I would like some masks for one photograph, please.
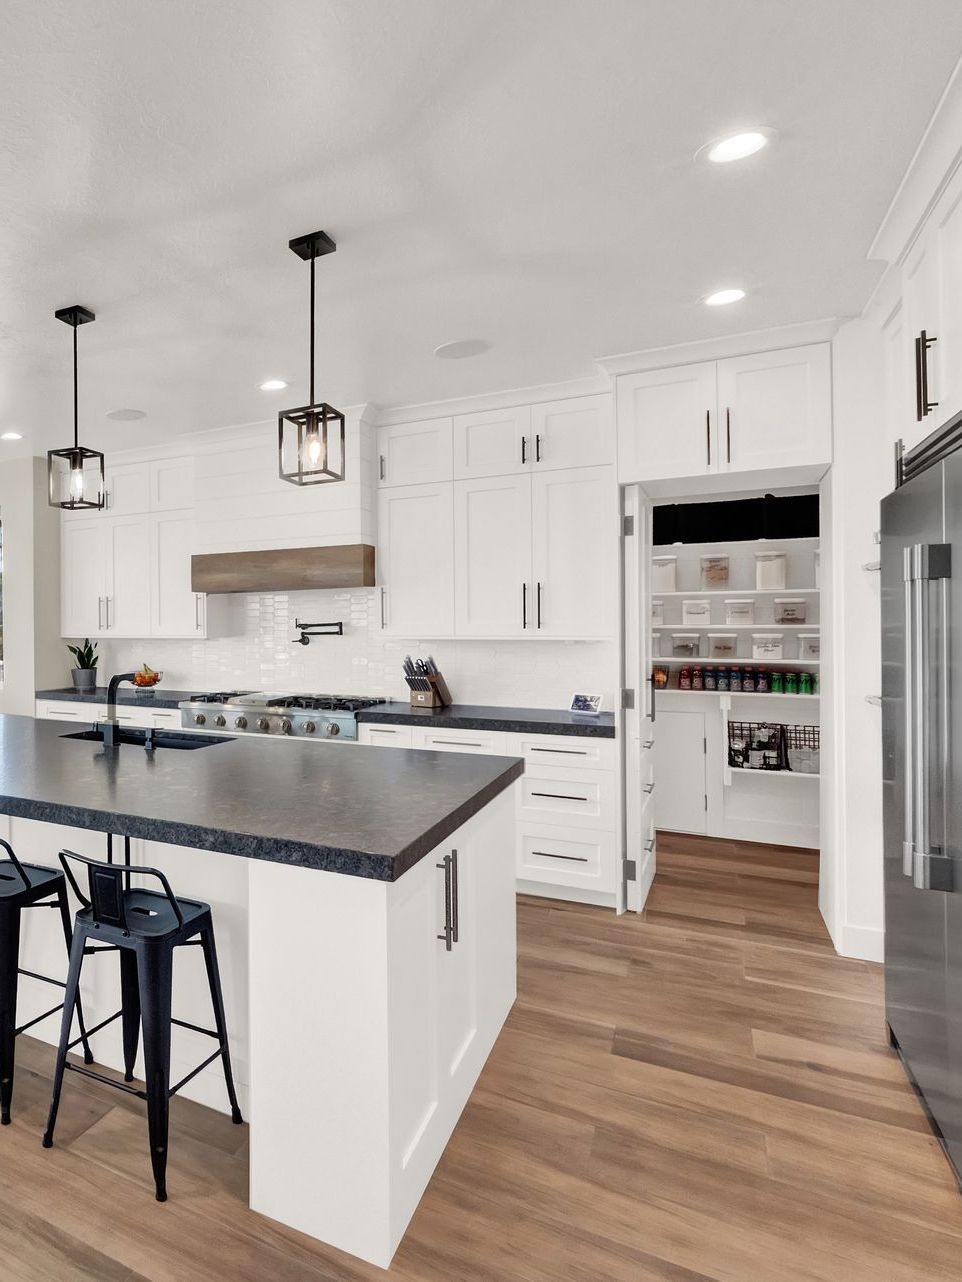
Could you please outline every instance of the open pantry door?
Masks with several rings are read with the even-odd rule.
[[[655,874],[656,854],[655,848],[653,747],[656,730],[656,695],[652,684],[650,575],[652,515],[651,503],[639,486],[633,484],[624,490],[624,637],[623,712],[625,827],[624,876],[618,910],[642,911]]]

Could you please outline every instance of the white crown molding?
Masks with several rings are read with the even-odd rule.
[[[952,73],[895,194],[868,249],[867,257],[881,259],[890,264],[902,261],[911,248],[932,209],[962,162],[962,58]]]
[[[393,407],[385,407],[375,411],[377,426],[390,426],[457,415],[560,400],[576,397],[606,393],[610,390],[606,377],[595,375],[581,379],[488,393],[440,401]]]
[[[754,331],[600,358],[595,361],[598,368],[611,378],[619,375],[741,355],[830,341],[838,329],[841,322],[837,317],[769,329]]]

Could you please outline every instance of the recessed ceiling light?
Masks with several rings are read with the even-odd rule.
[[[703,156],[713,163],[728,163],[746,158],[763,149],[774,137],[774,131],[767,128],[758,128],[717,139],[707,144],[695,154],[699,157]]]
[[[489,350],[489,345],[486,341],[478,339],[465,339],[444,343],[435,348],[433,354],[440,359],[462,359],[477,356]]]
[[[730,288],[717,291],[711,294],[704,299],[705,304],[709,306],[725,306],[742,300],[745,296],[745,290],[737,288]]]
[[[285,389],[288,385],[286,381],[278,379],[270,379],[260,384],[260,390],[267,392],[278,391]]]
[[[124,422],[141,420],[147,416],[145,411],[133,408],[122,408],[107,413],[106,417],[111,420]]]
[[[17,441],[23,439],[22,434],[15,431],[8,431],[0,434],[0,439],[7,441]]]

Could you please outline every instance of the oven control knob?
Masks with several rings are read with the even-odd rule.
[[[268,718],[262,717],[257,720],[257,729],[261,731],[268,731],[270,724]]]
[[[287,718],[283,718],[280,723],[280,728],[281,732],[286,734],[291,732],[292,728],[292,724],[291,720]]]
[[[248,722],[247,718],[243,716],[238,716],[235,720],[234,726],[238,729],[246,729]]]
[[[222,714],[218,714],[215,718],[215,724],[218,726],[226,726],[226,717]]]
[[[340,725],[336,722],[330,722],[327,727],[327,732],[329,736],[337,736],[340,732]]]
[[[315,722],[311,721],[304,722],[303,728],[306,733],[311,734],[315,733],[317,728]]]
[[[205,714],[201,713],[195,714],[193,719],[195,724],[200,725],[204,725],[206,722],[206,718]]]

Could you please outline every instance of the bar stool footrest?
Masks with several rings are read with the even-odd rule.
[[[66,1070],[77,1073],[97,1081],[105,1085],[110,1086],[136,1097],[144,1101],[148,1099],[147,1092],[118,1081],[84,1067],[68,1062],[64,1065]]]

